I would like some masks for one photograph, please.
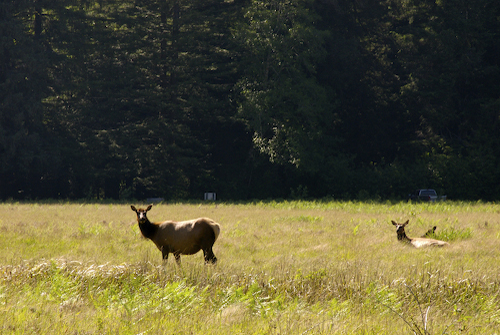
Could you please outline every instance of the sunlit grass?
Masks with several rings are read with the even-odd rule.
[[[288,202],[267,201],[246,204],[206,203],[155,205],[148,215],[152,221],[167,219],[181,220],[201,216],[211,217],[221,224],[221,234],[213,249],[219,260],[218,266],[204,266],[202,254],[182,257],[182,268],[177,267],[172,259],[163,266],[160,254],[151,241],[142,238],[129,204],[72,204],[68,203],[36,204],[5,203],[0,205],[3,214],[0,220],[0,328],[3,333],[90,333],[263,334],[441,334],[446,333],[495,334],[500,326],[500,277],[499,273],[500,207],[496,204],[447,202],[431,204],[300,201]],[[408,236],[420,236],[433,226],[437,226],[436,237],[450,242],[450,247],[435,249],[414,249],[398,242],[390,220],[401,221],[409,219]]]

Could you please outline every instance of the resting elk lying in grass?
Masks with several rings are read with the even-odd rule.
[[[411,238],[407,237],[404,227],[409,223],[409,219],[406,222],[401,224],[394,221],[392,223],[397,229],[397,236],[398,240],[404,242],[408,243],[417,248],[431,246],[437,246],[442,247],[450,244],[443,241],[427,238]]]
[[[132,204],[131,208],[137,215],[138,224],[142,234],[146,238],[151,239],[162,253],[163,260],[167,261],[169,253],[173,253],[178,265],[180,265],[180,255],[192,255],[203,249],[205,262],[214,264],[218,261],[212,250],[213,245],[217,239],[220,232],[220,228],[219,224],[208,218],[200,218],[181,222],[167,221],[151,223],[145,214],[153,207],[150,205],[145,209],[141,208],[137,209]]]
[[[435,226],[432,227],[434,228],[429,229],[425,234],[420,237],[424,238],[428,238],[431,237],[435,235],[435,231],[437,227]]]

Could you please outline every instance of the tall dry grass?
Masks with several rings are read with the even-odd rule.
[[[446,333],[495,334],[500,326],[500,277],[499,272],[500,206],[496,204],[446,202],[434,204],[331,202],[305,202],[297,201],[242,204],[206,203],[157,205],[147,214],[153,222],[166,219],[182,220],[202,216],[212,217],[222,225],[221,234],[213,249],[219,260],[218,266],[204,266],[202,254],[182,257],[182,268],[177,267],[172,259],[164,266],[161,261],[161,254],[151,241],[142,238],[129,204],[21,203],[1,203],[0,234],[0,330],[9,333],[94,333],[257,334],[442,334]],[[398,242],[391,220],[401,221],[410,219],[407,231],[408,236],[419,236],[436,224],[437,236],[451,242],[448,248],[416,250]]]

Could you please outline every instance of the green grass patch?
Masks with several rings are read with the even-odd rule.
[[[429,234],[430,236],[428,237],[434,238],[445,241],[452,241],[463,240],[472,238],[472,228],[457,229],[453,227],[448,227],[450,228],[445,228],[437,233]]]

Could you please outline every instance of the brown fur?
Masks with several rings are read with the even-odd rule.
[[[441,247],[449,245],[448,243],[443,241],[427,238],[410,238],[406,235],[404,227],[409,223],[409,219],[405,223],[399,224],[392,220],[392,224],[397,227],[397,236],[398,240],[408,243],[417,248],[431,246],[437,246]]]
[[[151,209],[152,205],[150,205],[145,209],[137,209],[133,206],[130,207],[136,213],[140,230],[144,237],[151,239],[162,253],[162,257],[166,262],[169,253],[173,253],[178,264],[180,264],[180,255],[192,255],[203,249],[205,263],[216,263],[217,259],[214,254],[212,248],[220,232],[220,225],[211,219],[207,218],[200,218],[181,222],[167,221],[151,223],[145,214]]]

